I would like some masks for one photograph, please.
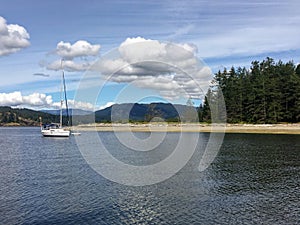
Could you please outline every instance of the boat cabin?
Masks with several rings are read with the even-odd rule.
[[[60,128],[59,124],[53,123],[49,124],[42,124],[42,128],[45,130],[53,129],[57,129]]]

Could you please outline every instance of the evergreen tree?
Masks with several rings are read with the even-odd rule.
[[[205,97],[203,105],[202,116],[203,121],[210,123],[211,121],[211,112],[210,108],[209,101],[208,99],[212,98],[212,94],[211,89],[209,89]]]
[[[201,119],[204,121],[212,121],[211,112],[217,111],[219,114],[222,107],[217,107],[213,104],[219,97],[218,90],[222,91],[226,105],[227,111],[227,121],[231,123],[237,123],[241,122],[252,123],[267,123],[290,122],[300,122],[300,64],[296,67],[292,61],[285,63],[281,61],[276,62],[271,58],[267,57],[263,62],[253,61],[249,70],[240,67],[236,68],[232,67],[228,72],[226,68],[222,71],[216,73],[212,83],[212,88],[208,90],[206,97],[203,104]]]

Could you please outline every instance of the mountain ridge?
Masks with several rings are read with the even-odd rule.
[[[79,109],[75,108],[77,109],[70,109],[68,110],[69,115],[86,115],[94,113],[92,112],[94,111],[90,111]],[[60,111],[59,109],[56,109],[52,110],[39,110],[39,111],[50,114],[55,115],[60,115]],[[65,109],[63,109],[63,115],[66,116],[67,114],[67,110]]]
[[[136,121],[137,122],[148,122],[155,118],[160,118],[166,121],[174,122],[178,122],[184,113],[188,110],[189,106],[179,104],[163,103],[159,102],[157,103],[129,103],[115,104],[111,106],[101,110],[95,111],[95,118],[96,122],[110,122],[112,118],[112,120],[116,122]]]
[[[95,118],[95,123],[104,122],[111,122],[112,120],[115,122],[147,122],[155,120],[163,120],[171,122],[179,122],[187,111],[192,108],[189,106],[177,104],[163,103],[123,103],[121,104],[115,104],[111,106],[88,114],[88,111],[77,109],[71,109],[69,114],[72,116],[72,112],[77,112],[76,119],[76,123],[87,123],[91,117]],[[22,109],[5,106],[0,106],[0,126],[39,126],[41,117],[43,123],[59,122],[59,111],[55,110],[43,110],[39,111],[30,109],[22,108]],[[67,121],[66,114],[66,109],[63,112],[63,122]],[[197,108],[191,107],[195,109]]]

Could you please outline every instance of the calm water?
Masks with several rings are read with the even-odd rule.
[[[230,134],[226,135],[223,145],[217,157],[213,163],[205,172],[201,173],[197,170],[200,158],[201,150],[209,138],[209,134],[200,134],[200,142],[198,148],[190,161],[181,171],[171,178],[161,183],[149,186],[139,187],[130,187],[111,182],[95,173],[86,163],[77,147],[74,137],[67,139],[44,138],[40,136],[39,128],[0,128],[0,224],[182,224],[300,224],[300,135],[274,135]],[[141,160],[145,163],[152,163],[162,159],[171,153],[173,143],[177,142],[178,134],[172,133],[167,135],[166,140],[159,149],[152,151],[145,157],[144,153],[135,153],[137,165]],[[106,144],[110,146],[113,155],[126,162],[134,162],[132,153],[116,141],[113,133],[105,132],[100,134]],[[90,133],[82,133],[83,137],[88,137]],[[136,135],[148,135],[141,133]]]

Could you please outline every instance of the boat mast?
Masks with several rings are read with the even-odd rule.
[[[63,84],[64,98],[66,110],[67,124],[67,126],[70,126],[70,120],[69,113],[68,104],[66,90],[66,85],[65,81],[64,70],[62,75],[63,77]]]
[[[63,66],[63,60],[62,58],[61,63],[62,77],[61,81],[60,94],[60,128],[62,127],[62,123],[63,111],[63,98],[62,94],[63,90],[63,73],[64,75]]]

